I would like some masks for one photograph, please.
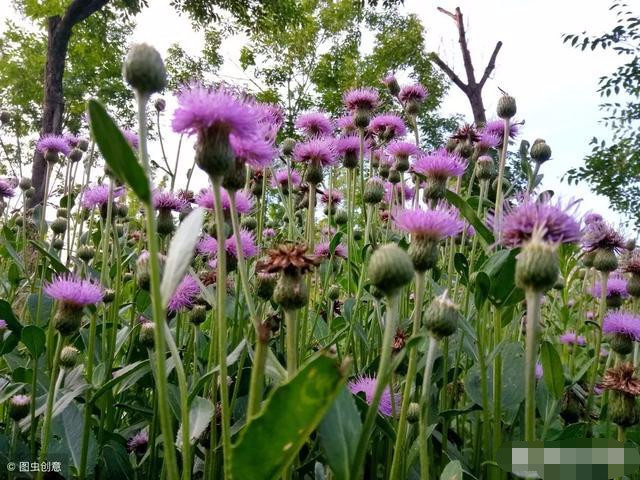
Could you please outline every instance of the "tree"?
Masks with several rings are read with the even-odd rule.
[[[453,19],[457,27],[459,40],[467,82],[465,84],[459,77],[435,52],[431,54],[432,61],[442,69],[455,85],[459,87],[468,98],[472,111],[476,125],[484,125],[486,122],[485,110],[482,97],[482,90],[486,81],[495,67],[495,62],[502,45],[501,41],[497,42],[489,61],[479,81],[476,78],[473,64],[467,41],[463,20],[463,16],[459,7],[457,7],[454,14],[442,8],[438,8],[438,10]]]
[[[598,92],[603,99],[608,99],[613,95],[619,98],[615,101],[607,100],[599,106],[604,113],[603,122],[613,133],[611,140],[600,139],[593,137],[590,143],[592,149],[583,166],[569,170],[566,175],[570,184],[586,180],[597,193],[608,197],[614,209],[632,218],[636,226],[640,228],[640,16],[632,12],[626,3],[613,2],[610,9],[615,14],[616,24],[611,31],[598,36],[587,35],[586,33],[564,35],[564,42],[584,51],[588,48],[592,51],[599,47],[604,50],[610,50],[621,57],[621,64],[611,73],[600,78]]]

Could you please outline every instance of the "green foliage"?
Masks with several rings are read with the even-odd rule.
[[[193,80],[198,81],[204,81],[210,76],[216,73],[223,62],[223,58],[220,52],[220,47],[222,42],[223,36],[220,30],[210,28],[206,30],[204,34],[205,44],[201,56],[191,56],[178,44],[174,44],[170,46],[167,53],[166,64],[169,78],[168,85],[169,89],[173,90],[177,88],[181,85]]]
[[[592,147],[591,152],[585,159],[585,165],[568,171],[566,176],[570,184],[585,181],[591,185],[595,192],[608,197],[614,209],[631,217],[636,226],[640,226],[640,163],[640,16],[632,11],[627,4],[615,1],[609,9],[615,14],[616,24],[611,31],[598,36],[590,36],[585,33],[564,35],[564,42],[582,50],[599,48],[612,51],[621,57],[621,64],[611,74],[600,77],[598,92],[603,99],[613,96],[620,96],[616,102],[606,101],[599,106],[604,113],[603,124],[614,134],[610,141],[593,137],[590,143]]]

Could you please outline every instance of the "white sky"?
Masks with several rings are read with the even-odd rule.
[[[590,150],[588,143],[593,136],[608,138],[608,132],[599,122],[602,113],[598,110],[597,80],[601,75],[611,72],[620,61],[610,52],[577,50],[562,44],[562,33],[579,33],[586,30],[592,33],[607,31],[614,23],[613,15],[607,10],[610,2],[602,0],[450,0],[405,0],[404,11],[417,14],[425,25],[427,50],[436,51],[465,80],[455,26],[451,19],[435,10],[439,6],[452,11],[459,5],[464,13],[469,44],[476,69],[476,76],[480,77],[497,40],[503,42],[495,70],[485,86],[484,96],[488,119],[494,116],[495,104],[499,95],[498,86],[515,96],[518,106],[517,118],[526,120],[522,136],[531,142],[536,138],[544,138],[553,149],[553,158],[542,167],[544,188],[555,190],[562,197],[583,198],[583,209],[597,211],[616,221],[620,217],[609,209],[607,199],[591,194],[587,185],[569,186],[559,180],[569,168],[580,166],[583,158]],[[202,46],[202,34],[193,30],[188,19],[178,16],[166,0],[153,0],[140,16],[131,42],[146,42],[153,45],[164,55],[171,44],[178,42],[190,53],[197,54]],[[237,65],[243,38],[235,37],[224,42],[222,46],[225,63],[220,72],[227,80],[239,80],[247,77]],[[471,120],[470,107],[464,94],[452,85],[442,107],[444,114],[463,113]],[[180,171],[184,171],[191,166],[190,144],[183,145]],[[168,106],[164,119],[165,138],[169,136],[169,121],[174,104],[167,94]],[[166,148],[170,158],[177,148],[177,138],[168,138]],[[0,20],[12,13],[4,0],[0,0]],[[205,179],[195,178],[191,187],[204,185]]]

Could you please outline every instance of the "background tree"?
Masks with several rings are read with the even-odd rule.
[[[605,101],[599,106],[604,113],[603,122],[613,133],[610,141],[593,137],[590,143],[592,147],[591,153],[587,155],[583,166],[569,170],[566,176],[570,184],[580,181],[587,181],[595,192],[608,197],[614,209],[631,217],[636,226],[640,226],[640,16],[632,11],[626,3],[613,2],[610,9],[615,15],[616,24],[611,31],[598,36],[592,36],[585,33],[564,35],[564,43],[570,42],[571,46],[583,50],[600,48],[604,50],[611,50],[621,57],[621,64],[610,74],[603,76],[599,79],[598,93]],[[607,100],[612,96],[617,97],[616,101]]]

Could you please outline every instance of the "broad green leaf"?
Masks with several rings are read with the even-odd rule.
[[[460,253],[461,252],[456,252],[454,256],[454,266],[456,270],[465,283],[465,285],[468,280],[469,270],[469,264],[467,259],[464,254]]]
[[[10,330],[18,335],[20,335],[23,327],[18,320],[14,314],[11,306],[8,302],[4,300],[0,300],[0,318],[6,321],[9,330]]]
[[[133,151],[125,139],[121,131],[98,101],[91,99],[88,104],[91,132],[101,152],[110,168],[119,179],[129,185],[138,198],[146,203],[150,201],[151,197],[149,182]]]
[[[45,349],[46,337],[45,333],[43,329],[34,325],[28,325],[23,328],[21,334],[21,340],[35,359],[39,358]]]
[[[90,401],[92,404],[105,393],[115,386],[119,384],[137,372],[141,372],[143,376],[147,374],[150,369],[149,360],[148,359],[136,362],[116,371],[112,379],[105,383],[95,392]]]
[[[486,273],[482,272],[477,272],[475,276],[474,302],[475,304],[476,310],[480,310],[486,301],[488,297],[491,286],[491,281],[489,277]]]
[[[559,356],[554,346],[550,342],[546,341],[542,343],[540,355],[543,371],[543,379],[547,387],[554,397],[554,398],[558,399],[563,395],[564,389],[564,376],[563,367]]]
[[[52,422],[52,435],[49,448],[49,453],[53,458],[56,454],[67,458],[76,469],[80,467],[82,446],[83,428],[83,414],[81,409],[77,406],[75,402],[71,402],[66,407]],[[87,471],[93,471],[97,458],[97,444],[94,433],[90,431],[89,438],[87,465]]]
[[[204,211],[201,207],[194,210],[183,220],[173,238],[170,245],[161,283],[161,291],[163,300],[166,305],[178,285],[182,280],[190,264],[193,257],[195,247],[201,233],[204,216]]]
[[[120,480],[128,480],[136,478],[125,446],[120,444],[117,442],[112,440],[103,447],[100,463],[100,467],[105,473],[107,477]]]
[[[310,435],[320,422],[336,397],[344,381],[344,375],[335,359],[321,354],[309,362],[289,381],[274,391],[263,407],[260,414],[247,424],[237,442],[232,449],[232,467],[233,477],[239,479],[268,480],[277,478],[290,465]]]
[[[496,242],[493,234],[476,214],[472,207],[463,199],[452,191],[448,190],[445,193],[446,199],[458,209],[462,215],[474,228],[479,237],[486,246],[492,245]]]
[[[214,408],[212,403],[208,400],[202,397],[196,396],[190,404],[189,421],[189,435],[190,443],[193,444],[202,434],[210,423],[214,413]],[[177,432],[176,443],[178,448],[182,448],[182,424]]]
[[[440,480],[462,480],[463,472],[461,464],[457,459],[453,461],[449,462],[441,473]]]
[[[331,255],[333,255],[337,246],[340,244],[340,241],[342,237],[342,232],[337,232],[333,237],[330,243],[330,245],[329,250]]]
[[[30,243],[38,250],[47,257],[52,267],[56,273],[60,274],[65,273],[69,273],[69,271],[64,264],[60,262],[59,258],[54,255],[48,250],[40,243],[30,239]]]
[[[318,429],[321,447],[336,480],[350,480],[350,467],[354,458],[358,442],[362,429],[360,414],[356,407],[353,396],[344,386],[322,421]]]

